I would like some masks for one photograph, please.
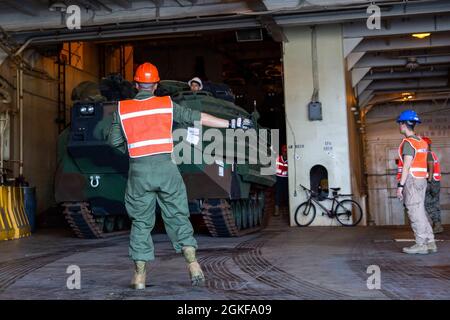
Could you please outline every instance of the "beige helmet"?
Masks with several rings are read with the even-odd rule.
[[[197,77],[194,77],[194,78],[188,81],[188,85],[191,86],[191,83],[194,82],[198,83],[200,87],[200,91],[201,90],[203,89],[203,85],[201,79]]]

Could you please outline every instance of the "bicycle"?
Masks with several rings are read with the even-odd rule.
[[[316,208],[314,204],[316,204],[323,210],[322,215],[327,214],[329,218],[336,218],[341,225],[346,226],[355,226],[362,220],[362,209],[358,202],[350,199],[338,200],[341,197],[350,197],[354,195],[350,194],[338,194],[340,188],[331,188],[333,196],[331,197],[326,197],[327,200],[332,200],[332,205],[331,209],[328,209],[318,201],[319,194],[301,185],[300,186],[305,192],[307,196],[307,200],[298,206],[294,216],[296,224],[301,227],[309,226],[313,221],[316,215]]]

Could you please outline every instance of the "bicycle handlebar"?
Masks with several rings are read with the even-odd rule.
[[[335,198],[344,197],[352,197],[355,195],[351,194],[336,194],[335,196],[333,191],[333,198],[327,197],[327,199],[333,200],[331,199]],[[303,190],[308,192],[311,193],[312,196],[314,196],[318,195],[318,193],[311,190],[301,184],[299,184],[299,188],[300,186]]]

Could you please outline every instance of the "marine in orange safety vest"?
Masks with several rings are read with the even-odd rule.
[[[150,63],[144,63],[137,68],[134,79],[139,92],[133,100],[119,101],[118,110],[114,114],[109,135],[109,144],[123,152],[128,150],[130,167],[125,194],[125,206],[132,223],[130,237],[129,254],[135,265],[135,269],[131,284],[134,289],[146,289],[146,263],[155,259],[154,247],[151,237],[151,232],[155,223],[155,213],[156,201],[159,204],[166,231],[176,252],[184,255],[191,278],[192,285],[202,285],[205,281],[204,275],[196,258],[197,243],[193,235],[193,229],[189,219],[189,211],[185,185],[176,165],[172,162],[171,155],[173,149],[172,126],[173,122],[192,123],[199,121],[201,125],[219,128],[236,128],[247,129],[253,126],[252,120],[241,118],[227,120],[181,106],[173,102],[169,96],[158,97],[154,94],[160,80],[157,68]]]
[[[399,147],[399,159],[400,171],[398,175],[397,196],[404,204],[415,236],[416,244],[410,247],[403,248],[403,252],[409,254],[427,254],[433,252],[437,252],[437,247],[435,243],[433,231],[427,217],[424,204],[427,185],[428,170],[427,169],[428,143],[416,135],[414,131],[415,125],[421,122],[415,111],[411,110],[406,110],[401,113],[397,120],[400,132],[405,137],[402,141]]]
[[[276,163],[276,183],[275,206],[275,211],[274,215],[277,216],[280,214],[280,206],[283,204],[288,204],[289,193],[288,190],[288,169],[287,150],[287,146],[283,145],[281,149],[281,153],[278,157]]]

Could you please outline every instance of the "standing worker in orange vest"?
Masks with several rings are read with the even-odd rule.
[[[283,145],[281,149],[281,153],[278,157],[276,161],[276,184],[275,211],[274,215],[277,216],[280,214],[280,206],[283,202],[287,204],[288,200],[288,169],[287,150],[287,146]]]
[[[202,125],[219,128],[237,128],[248,129],[253,125],[251,120],[241,118],[229,120],[222,119],[203,113],[183,107],[173,102],[169,96],[159,97],[153,95],[160,80],[157,68],[150,63],[144,63],[137,68],[134,79],[139,92],[134,99],[119,102],[118,109],[114,116],[109,135],[109,144],[125,152],[128,148],[130,159],[130,165],[125,196],[125,205],[132,224],[130,236],[129,254],[135,265],[135,270],[131,286],[136,289],[145,289],[146,277],[146,262],[154,260],[154,246],[150,235],[155,223],[155,214],[156,200],[160,206],[166,230],[176,252],[184,255],[193,285],[203,285],[205,280],[202,270],[196,259],[197,242],[193,236],[193,229],[189,219],[189,210],[185,185],[176,165],[172,160],[171,155],[173,150],[172,127],[173,122],[193,123],[198,120]]]
[[[427,190],[425,200],[425,207],[427,212],[433,223],[433,233],[442,233],[444,230],[441,221],[440,198],[440,187],[441,173],[440,164],[439,160],[437,156],[431,149],[432,142],[430,138],[426,137],[421,138],[428,143],[428,172],[429,173]]]
[[[414,133],[415,124],[422,123],[414,110],[406,110],[400,114],[397,120],[400,131],[405,137],[399,147],[399,157],[403,168],[397,188],[397,197],[404,202],[413,231],[415,235],[416,244],[410,247],[403,248],[403,252],[409,254],[427,254],[431,252],[437,252],[433,231],[427,217],[424,205],[428,174],[427,169],[428,144]]]

